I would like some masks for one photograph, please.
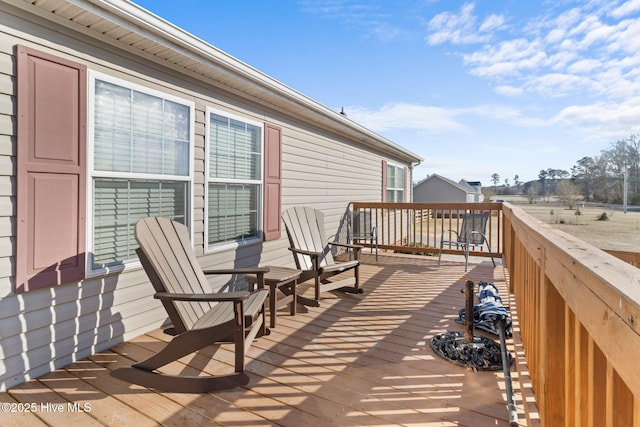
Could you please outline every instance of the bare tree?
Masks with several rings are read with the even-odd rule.
[[[570,181],[565,179],[559,182],[556,189],[556,195],[558,196],[559,200],[566,204],[571,211],[577,202],[583,199],[580,188],[577,185]]]
[[[533,204],[537,199],[540,193],[539,186],[538,182],[531,182],[527,187],[525,193],[527,197],[529,204]]]

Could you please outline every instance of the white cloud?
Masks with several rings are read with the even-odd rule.
[[[640,21],[638,18],[633,20],[626,20],[620,23],[617,28],[617,32],[612,37],[611,43],[607,46],[608,52],[623,52],[632,55],[637,55],[640,50]]]
[[[486,32],[498,29],[504,28],[506,20],[504,16],[500,15],[492,14],[483,21],[479,28],[479,32]]]
[[[299,0],[298,2],[303,12],[319,15],[326,18],[338,21],[350,27],[356,27],[362,29],[366,37],[372,37],[384,42],[388,42],[396,38],[403,31],[398,27],[393,25],[388,22],[389,14],[382,11],[380,5],[375,2],[356,0]]]
[[[549,32],[545,38],[545,42],[550,43],[555,43],[562,42],[566,37],[566,31],[560,28],[554,28]]]
[[[393,103],[384,106],[377,110],[373,110],[356,106],[345,107],[349,118],[362,125],[376,132],[415,130],[432,134],[436,134],[468,132],[469,128],[463,124],[470,121],[486,123],[490,122],[501,123],[526,127],[548,127],[548,122],[541,118],[524,116],[521,110],[510,106],[495,104],[482,104],[470,107],[448,109],[426,105],[399,103]]]
[[[455,120],[455,112],[451,110],[430,106],[402,103],[393,103],[384,106],[378,110],[372,110],[362,107],[345,107],[349,118],[362,125],[376,132],[382,132],[394,129],[412,129],[436,133],[445,132],[462,129],[464,126]]]
[[[523,94],[524,90],[520,87],[516,87],[508,85],[501,85],[503,86],[498,86],[495,88],[495,92],[501,95],[508,96],[518,96]]]
[[[599,60],[593,59],[582,59],[572,63],[572,64],[568,65],[567,70],[569,73],[576,74],[585,74],[589,73],[602,66],[602,64]]]
[[[532,41],[522,38],[502,42],[496,46],[486,46],[480,50],[463,56],[463,60],[465,64],[471,66],[471,73],[476,75],[490,78],[513,75],[522,70],[534,69],[544,65],[548,58],[540,42],[536,40]]]
[[[571,31],[585,19],[584,15],[581,9],[577,8],[574,8],[561,12],[557,17],[553,18],[543,17],[542,21],[533,24],[545,28],[551,28],[552,30],[558,30],[567,33]]]
[[[552,120],[553,122],[578,129],[581,129],[583,134],[589,138],[599,140],[611,140],[628,136],[632,134],[636,134],[640,133],[640,122],[637,117],[640,117],[640,104],[632,102],[626,102],[624,103],[598,103],[590,105],[576,105],[567,107],[561,110]]]
[[[476,24],[477,18],[472,14],[476,4],[470,3],[466,3],[461,8],[459,13],[444,12],[439,14],[432,18],[428,25],[429,34],[426,39],[427,43],[431,45],[437,45],[449,42],[455,44],[469,44],[485,42],[491,39],[491,35],[486,32],[502,26],[506,20],[502,17],[494,15],[487,18],[479,28]]]
[[[640,11],[640,0],[629,0],[618,7],[611,12],[610,15],[615,18],[621,18],[625,16],[629,15],[635,12]]]
[[[528,92],[539,94],[549,98],[557,98],[583,92],[586,88],[593,90],[593,83],[590,78],[580,76],[566,73],[547,73],[535,78],[531,79],[526,83],[525,87]]]

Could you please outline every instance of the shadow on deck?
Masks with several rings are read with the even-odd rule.
[[[488,260],[471,265],[466,275],[462,257],[443,259],[442,268],[437,268],[437,258],[406,255],[381,255],[377,264],[374,256],[364,254],[361,272],[364,294],[324,294],[319,308],[307,308],[292,318],[284,308],[271,334],[257,339],[249,350],[247,364],[251,382],[245,387],[209,394],[159,393],[114,379],[108,371],[142,359],[159,349],[169,337],[156,330],[0,394],[0,402],[32,404],[31,409],[16,413],[4,411],[0,415],[1,425],[107,425],[111,426],[132,425],[216,425],[237,426],[260,425],[305,426],[336,425],[420,425],[507,426],[508,422],[502,372],[474,372],[447,362],[435,355],[430,346],[431,336],[446,330],[464,330],[463,326],[455,322],[460,308],[464,307],[464,295],[460,292],[466,279],[494,282],[508,305],[503,265],[494,268]],[[234,356],[230,345],[224,344],[207,348],[167,367],[166,372],[192,374],[202,370],[212,374],[232,371]],[[525,425],[522,395],[514,366],[512,374],[521,425]],[[300,289],[312,292],[306,283]]]

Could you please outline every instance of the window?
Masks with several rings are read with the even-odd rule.
[[[404,202],[405,172],[403,167],[387,164],[386,183],[386,202]]]
[[[94,272],[108,270],[136,257],[135,250],[138,246],[133,235],[133,228],[139,219],[149,216],[162,216],[188,225],[190,218],[190,188],[192,176],[193,104],[179,99],[134,86],[128,83],[95,76],[91,80],[91,114],[90,137],[92,153],[91,188],[92,211],[90,233],[91,248],[89,269]]]
[[[207,248],[235,245],[261,239],[262,180],[263,176],[262,166],[263,156],[263,129],[262,125],[247,122],[207,108],[207,126],[206,217],[205,236]]]

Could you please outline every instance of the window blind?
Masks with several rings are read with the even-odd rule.
[[[96,270],[120,264],[126,260],[135,258],[136,244],[133,233],[134,226],[139,219],[149,216],[161,216],[186,224],[189,201],[191,114],[191,107],[153,94],[147,93],[113,83],[95,79],[94,116],[93,229],[93,244],[91,269]]]
[[[243,241],[258,237],[260,212],[260,195],[262,184],[262,154],[261,127],[213,113],[209,114],[209,138],[208,211],[207,240],[210,245],[221,243]]]

